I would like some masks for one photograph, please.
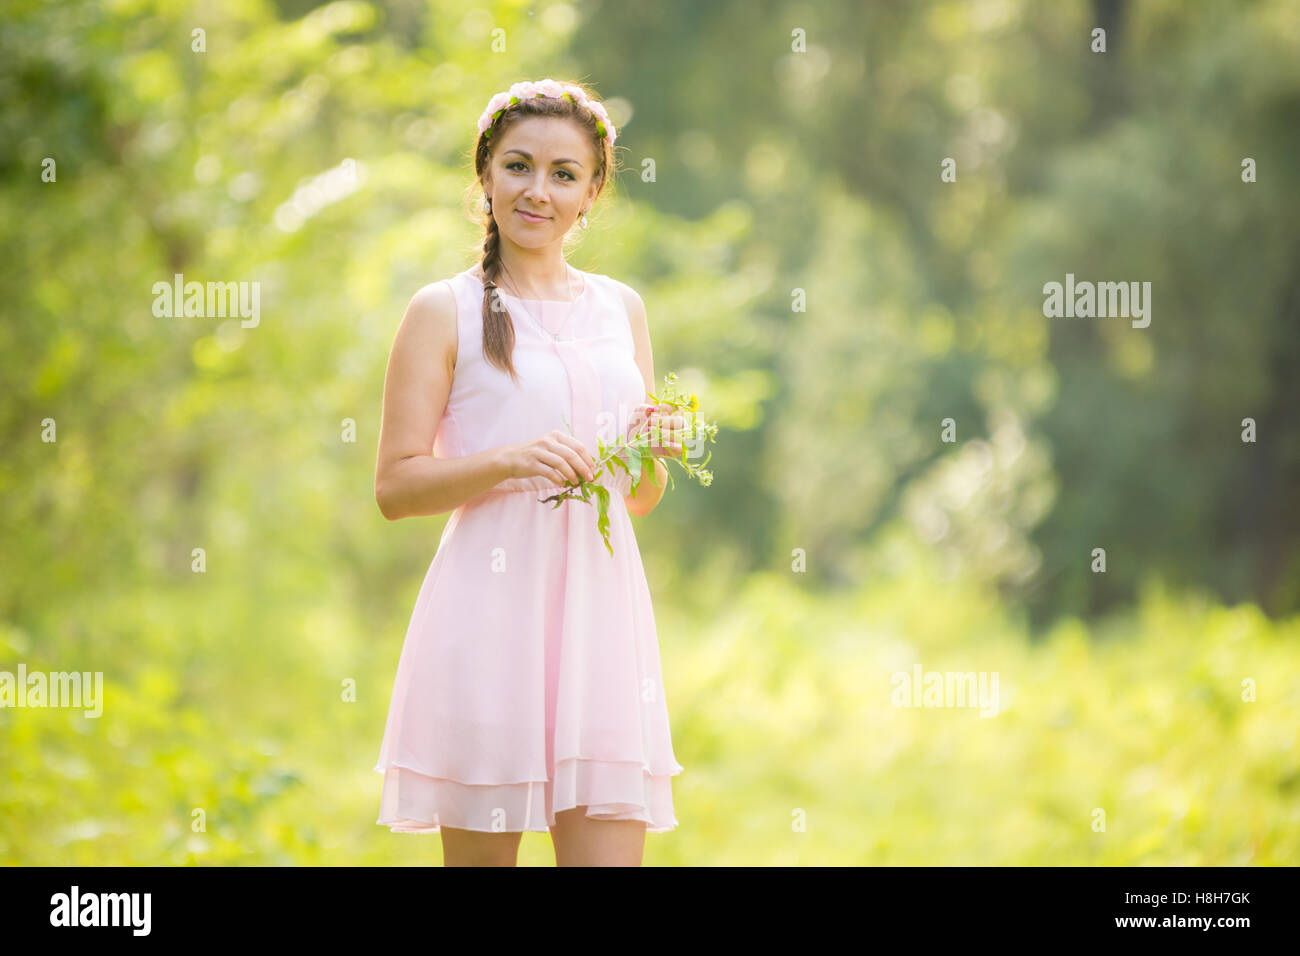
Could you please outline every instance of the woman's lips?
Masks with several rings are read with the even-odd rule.
[[[534,216],[522,210],[515,210],[525,221],[534,223],[546,221],[547,217]]]

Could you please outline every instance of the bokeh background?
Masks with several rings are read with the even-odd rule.
[[[395,330],[411,294],[476,262],[482,235],[470,151],[487,98],[519,79],[579,80],[603,96],[619,132],[620,170],[569,253],[574,266],[629,282],[646,300],[658,376],[676,370],[720,428],[709,489],[684,480],[636,527],[655,602],[676,756],[676,832],[647,836],[646,864],[1286,864],[1300,856],[1300,135],[1300,7],[1289,0],[779,2],[760,0],[605,2],[4,0],[0,53],[0,671],[103,671],[105,712],[0,708],[0,860],[7,864],[438,864],[441,840],[378,828],[378,748],[404,630],[447,515],[385,522],[372,496],[384,370]],[[1043,284],[1077,280],[1152,282],[1151,321],[1045,318]],[[178,273],[188,280],[261,283],[261,319],[154,317],[152,285]],[[891,674],[923,670],[998,673],[1002,712],[892,706]],[[549,836],[525,834],[520,864],[552,864]]]

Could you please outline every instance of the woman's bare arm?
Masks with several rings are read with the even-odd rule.
[[[375,479],[375,497],[381,513],[390,521],[406,517],[434,515],[453,510],[513,475],[514,466],[507,445],[458,458],[438,459],[432,457],[433,442],[451,391],[458,344],[455,297],[445,283],[434,283],[419,290],[412,298],[395,335],[386,373]]]
[[[654,371],[652,347],[648,330],[648,323],[645,306],[639,294],[624,283],[618,282],[627,309],[635,347],[635,360],[646,386],[646,402],[654,388]],[[624,500],[630,513],[637,516],[646,516],[660,503],[667,480],[667,465],[656,456],[643,458],[641,480],[638,486],[638,491],[624,496]],[[650,475],[651,470],[656,475],[657,485]]]

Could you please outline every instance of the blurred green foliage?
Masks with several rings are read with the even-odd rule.
[[[575,266],[628,281],[647,301],[658,375],[675,369],[721,426],[709,490],[682,486],[636,526],[655,599],[678,760],[676,835],[649,837],[647,863],[1277,863],[1295,859],[1299,686],[1294,612],[1300,604],[1299,336],[1300,8],[1283,0],[1188,7],[1178,2],[669,3],[365,2],[194,5],[153,0],[9,0],[0,38],[0,669],[104,671],[106,714],[0,709],[0,861],[8,863],[430,863],[439,844],[375,827],[380,779],[372,768],[404,626],[445,518],[384,522],[372,498],[384,365],[403,307],[417,288],[470,266],[483,233],[471,218],[473,124],[490,95],[522,77],[589,81],[610,105],[622,166],[571,252]],[[889,672],[924,667],[999,672],[1013,703],[1002,716],[890,708]],[[1065,276],[1154,283],[1152,326],[1043,318],[1041,286]],[[152,285],[178,273],[197,281],[261,283],[261,320],[154,317]],[[527,836],[522,861],[550,862],[546,837]],[[1108,53],[1088,52],[1095,24],[1108,27]],[[1259,443],[1240,442],[1245,417],[1258,421]],[[944,157],[957,160],[957,183],[939,181]],[[1107,548],[1108,572],[1090,570],[1094,547]],[[1257,160],[1258,182],[1240,180],[1245,156]],[[1107,811],[1107,833],[1090,830],[1093,809]]]
[[[678,830],[647,836],[646,864],[1287,865],[1300,854],[1296,761],[1300,738],[1300,620],[1273,624],[1251,605],[1224,609],[1200,595],[1177,596],[1153,580],[1132,612],[1098,628],[1067,618],[1036,642],[986,585],[949,584],[942,602],[933,599],[941,568],[920,551],[851,596],[808,593],[779,572],[755,575],[733,594],[721,575],[697,582],[702,601],[681,600],[661,587],[656,606],[676,755],[686,770],[673,779]],[[398,649],[389,636],[401,630],[400,608],[378,621],[365,621],[345,594],[323,594],[310,606],[271,611],[259,630],[223,626],[231,610],[195,593],[185,599],[87,602],[63,615],[72,633],[139,635],[112,648],[85,646],[75,658],[106,672],[105,713],[98,721],[57,709],[2,710],[4,752],[0,781],[0,862],[31,864],[432,864],[440,861],[441,841],[376,827],[380,777],[372,768]],[[997,672],[1000,714],[984,719],[976,709],[893,707],[891,675],[920,663],[926,671]],[[35,636],[10,628],[0,641],[0,655],[25,660],[30,672],[62,665],[38,650]],[[552,865],[548,835],[525,834],[520,864]],[[350,677],[362,691],[357,703],[344,703],[341,682]],[[205,811],[205,832],[191,831],[194,809]],[[1257,701],[1242,701],[1245,680],[1255,682]],[[1096,810],[1104,811],[1105,832],[1093,830]],[[890,533],[901,559],[905,535]]]

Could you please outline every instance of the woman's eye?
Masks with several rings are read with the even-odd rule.
[[[521,161],[516,161],[509,163],[506,167],[507,169],[512,170],[517,167],[526,168],[526,165]],[[562,173],[571,181],[576,181],[576,177],[567,170],[566,169],[557,170]]]

